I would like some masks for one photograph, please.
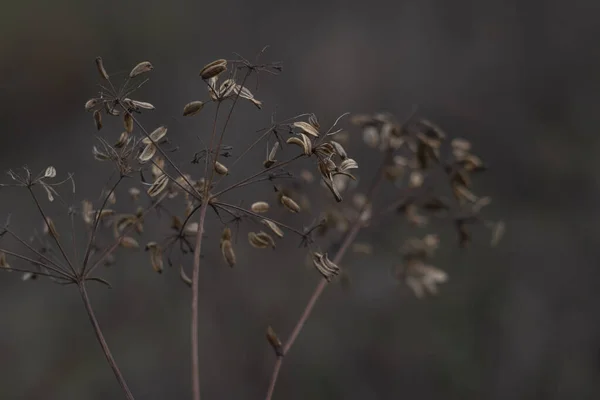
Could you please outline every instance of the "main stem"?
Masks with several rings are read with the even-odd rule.
[[[327,286],[329,280],[322,278],[315,289],[308,302],[300,318],[297,322],[288,340],[284,343],[282,352],[277,358],[271,378],[267,394],[265,400],[272,400],[275,387],[283,361],[284,356],[288,353],[308,319],[317,301]],[[333,260],[333,264],[339,264],[361,229],[363,224],[361,217],[366,208],[372,201],[383,180],[383,169],[392,153],[388,150],[379,168],[375,179],[367,192],[366,196],[369,200],[360,210],[357,218],[346,235],[340,247]]]
[[[107,360],[111,368],[125,395],[126,399],[130,400],[134,400],[134,397],[129,389],[125,380],[115,360],[105,339],[94,312],[89,299],[84,282],[80,282],[78,285],[81,297],[97,338],[101,346]]]
[[[199,325],[198,307],[199,287],[199,275],[201,248],[204,230],[204,226],[208,207],[208,198],[206,197],[203,201],[200,211],[199,223],[194,250],[192,282],[191,326],[192,368],[192,388],[193,400],[200,400],[200,381],[199,358],[199,335],[198,331]]]

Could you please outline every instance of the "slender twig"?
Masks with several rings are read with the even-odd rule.
[[[191,321],[191,341],[192,363],[192,388],[193,400],[200,400],[200,381],[199,358],[199,346],[198,329],[199,323],[198,308],[199,286],[199,279],[200,259],[201,249],[205,220],[208,207],[208,201],[204,201],[200,209],[199,223],[194,250],[193,261],[192,288]]]
[[[218,202],[211,203],[221,209],[225,209],[226,207],[231,208],[244,213],[250,216],[257,218],[257,219],[270,221],[281,227],[286,229],[300,236],[304,236],[306,234],[290,226],[265,216],[256,213],[238,206],[231,204]]]
[[[29,250],[55,267],[59,270],[63,271],[67,275],[67,271],[57,262],[51,259],[40,252],[34,248],[28,243],[11,230],[7,228],[5,228],[6,232],[8,233],[14,238],[27,248]]]
[[[274,165],[268,168],[262,170],[246,178],[245,178],[238,182],[233,184],[211,196],[213,197],[217,197],[227,192],[237,188],[242,187],[250,183],[251,183],[252,179],[256,178],[264,174],[273,170],[284,166],[293,162],[302,157],[306,157],[303,153],[290,159],[280,163]]]
[[[265,400],[271,400],[283,361],[284,356],[288,353],[308,319],[317,301],[327,286],[329,281],[325,278],[322,278],[317,285],[294,328],[290,336],[284,344],[281,353],[277,356]],[[354,241],[364,223],[361,219],[363,213],[372,202],[374,197],[382,182],[384,177],[383,170],[389,159],[391,152],[387,151],[383,161],[378,169],[376,177],[371,186],[367,192],[366,197],[368,200],[361,208],[356,219],[347,233],[336,254],[332,261],[335,264],[339,264],[343,257]]]
[[[95,213],[94,223],[85,252],[85,253],[82,265],[82,275],[85,275],[85,271],[87,266],[92,249],[93,244],[96,236],[98,225],[101,219],[103,210],[104,210],[109,199],[123,179],[123,175],[120,175],[119,179],[115,183],[105,197],[100,209]]]
[[[28,189],[33,199],[36,206],[42,217],[50,235],[54,240],[61,253],[71,270],[74,275],[78,275],[73,265],[60,242],[54,231],[50,227],[49,221],[45,213],[42,208],[40,203],[32,189],[31,186],[28,186]]]
[[[52,265],[49,265],[17,253],[15,253],[5,249],[0,249],[0,250],[8,255],[12,256],[19,259],[29,262],[33,264],[47,269],[51,271],[55,272],[65,279],[71,280],[74,278],[66,272]],[[33,271],[28,271],[31,272]]]
[[[90,302],[84,282],[80,282],[78,285],[81,297],[97,338],[101,346],[105,356],[111,368],[125,395],[126,399],[131,400],[135,400],[115,360],[105,339]]]

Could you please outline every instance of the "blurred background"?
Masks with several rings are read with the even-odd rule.
[[[198,73],[203,64],[237,52],[249,58],[270,44],[262,59],[283,61],[285,71],[278,77],[262,75],[256,96],[266,104],[260,112],[247,103],[237,109],[230,130],[246,140],[257,129],[268,125],[274,108],[281,119],[305,112],[315,112],[326,126],[342,113],[388,111],[403,119],[417,103],[420,115],[435,121],[451,136],[467,138],[491,168],[476,184],[476,192],[493,197],[487,216],[507,221],[507,235],[497,248],[490,248],[488,236],[477,237],[469,250],[458,249],[453,230],[441,231],[441,249],[434,263],[451,275],[438,296],[418,301],[408,289],[390,278],[390,269],[401,261],[397,248],[408,236],[428,233],[427,228],[407,230],[400,219],[361,233],[360,241],[378,242],[371,257],[347,256],[343,264],[352,281],[346,291],[337,283],[327,290],[285,361],[274,399],[600,399],[600,302],[597,236],[600,221],[595,209],[599,196],[598,94],[600,90],[599,3],[593,0],[379,1],[291,2],[105,1],[95,2],[21,0],[3,2],[0,23],[0,170],[28,165],[35,172],[53,164],[61,176],[74,171],[77,184],[76,205],[85,197],[96,201],[112,170],[90,156],[97,132],[82,104],[98,92],[94,57],[101,55],[109,72],[117,78],[142,60],[154,63],[151,81],[133,98],[153,103],[158,109],[141,117],[148,128],[167,123],[172,144],[181,148],[181,164],[186,165],[209,134],[210,112],[188,120],[180,117],[183,104],[207,97]],[[287,338],[320,276],[304,266],[305,253],[291,237],[274,253],[249,248],[241,235],[236,268],[229,269],[219,257],[217,222],[211,221],[200,285],[202,394],[204,399],[263,399],[275,358],[263,335],[268,325]],[[0,399],[117,399],[123,396],[100,350],[76,290],[43,280],[22,283],[18,273],[0,275]],[[180,281],[175,267],[160,275],[152,271],[146,254],[121,251],[118,263],[100,273],[114,288],[90,284],[90,296],[110,346],[137,399],[189,399],[189,289]],[[12,227],[25,237],[42,226],[29,197],[21,190],[0,190],[0,220],[12,212]],[[354,150],[364,177],[375,166],[378,154]],[[123,128],[119,120],[107,120],[102,135],[114,142]],[[246,192],[246,204],[273,190],[267,185]],[[265,157],[263,148],[245,160],[250,169]],[[66,210],[54,204],[47,206],[61,222]],[[123,191],[117,194],[123,210],[132,208]],[[149,226],[142,241],[155,239]]]

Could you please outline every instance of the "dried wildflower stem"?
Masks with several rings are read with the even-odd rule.
[[[97,230],[101,217],[101,215],[107,204],[109,199],[116,189],[118,185],[122,182],[124,176],[121,174],[119,178],[111,188],[109,192],[106,195],[100,209],[96,213],[94,223],[85,252],[85,253],[82,265],[82,275],[85,275],[85,270],[88,264],[89,259],[94,241],[96,236]]]
[[[122,388],[125,395],[128,400],[134,400],[134,397],[129,389],[125,380],[108,346],[94,312],[89,299],[84,282],[80,282],[78,285],[81,297],[87,312],[97,338],[101,346],[107,360],[117,380]]]
[[[87,278],[111,253],[113,253],[120,244],[121,240],[134,229],[134,225],[130,225],[130,226],[126,228],[110,247],[108,247],[87,271],[83,277]],[[163,193],[152,205],[145,210],[141,217],[145,216],[154,209],[167,197],[167,193]]]
[[[28,243],[17,235],[11,230],[5,227],[6,232],[28,249],[42,259],[46,261],[66,276],[69,276],[62,266],[58,263],[38,251],[34,248]],[[37,264],[38,262],[33,263]]]
[[[29,185],[28,189],[33,199],[36,206],[42,217],[50,235],[52,237],[69,267],[74,275],[78,275],[73,265],[60,242],[53,229],[51,229],[48,218],[42,208],[37,197]]]
[[[213,197],[218,197],[223,194],[231,190],[239,188],[247,185],[253,183],[252,180],[275,169],[280,168],[295,161],[300,158],[306,157],[303,153],[288,160],[274,165],[268,168],[262,170],[246,178],[245,178],[238,182],[224,189],[213,195]]]
[[[196,192],[196,195],[200,196],[195,187],[181,170],[171,159],[165,151],[150,137],[150,133],[148,132],[134,115],[125,107],[122,104],[121,106],[126,113],[131,116],[132,119],[137,126],[152,143],[156,148],[161,155],[185,182],[190,187]],[[160,170],[164,173],[164,171]]]
[[[284,344],[281,354],[277,356],[266,397],[265,400],[272,400],[275,387],[283,361],[284,356],[288,353],[303,328],[311,313],[317,301],[327,286],[329,282],[326,278],[322,278],[315,289],[294,328],[290,336]],[[361,217],[363,213],[371,202],[384,179],[383,169],[389,160],[391,152],[387,151],[383,161],[378,169],[376,177],[366,195],[367,201],[361,208],[356,219],[347,233],[344,238],[337,253],[332,261],[335,264],[339,264],[343,257],[354,241],[360,230],[363,224]]]
[[[219,202],[215,202],[214,205],[219,208],[227,211],[226,207],[227,208],[231,208],[244,213],[248,215],[256,218],[260,220],[265,220],[270,221],[285,229],[286,229],[300,236],[305,236],[305,234],[298,230],[290,226],[265,216],[243,208],[238,206],[226,203]]]
[[[198,329],[199,323],[198,308],[199,286],[199,279],[200,259],[202,240],[204,231],[204,227],[208,205],[208,201],[204,201],[200,209],[200,213],[198,230],[196,236],[193,259],[192,287],[191,322],[191,341],[192,363],[192,388],[193,400],[200,400],[200,383]]]
[[[60,269],[51,265],[45,264],[43,263],[17,253],[15,253],[5,249],[0,249],[0,251],[6,254],[41,267],[45,268],[58,274],[59,276],[48,274],[47,275],[71,281],[73,280],[72,276]],[[25,269],[24,272],[31,272],[37,274],[44,275],[37,272],[30,271]],[[14,270],[19,270],[12,267],[10,268]]]

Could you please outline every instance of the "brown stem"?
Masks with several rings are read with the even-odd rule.
[[[265,400],[271,400],[283,361],[284,356],[288,353],[308,319],[317,301],[327,286],[329,280],[322,278],[319,282],[295,326],[290,336],[284,344],[282,352],[278,356],[274,368]],[[363,224],[361,217],[366,208],[371,203],[374,196],[383,181],[383,169],[388,161],[392,153],[388,152],[378,170],[376,178],[369,189],[366,196],[369,201],[365,203],[359,212],[356,220],[346,235],[340,247],[333,260],[333,264],[339,264],[361,229]]]
[[[198,312],[199,282],[199,274],[201,249],[205,220],[209,202],[205,201],[200,208],[199,226],[196,236],[193,261],[192,287],[191,322],[191,341],[192,363],[192,388],[193,400],[200,400],[200,382],[199,359],[199,348],[198,327],[199,323]]]
[[[78,285],[81,297],[97,338],[101,346],[107,360],[111,368],[125,395],[126,399],[130,400],[134,400],[134,397],[130,391],[124,378],[116,362],[113,357],[97,320],[89,299],[84,282],[80,282]]]

